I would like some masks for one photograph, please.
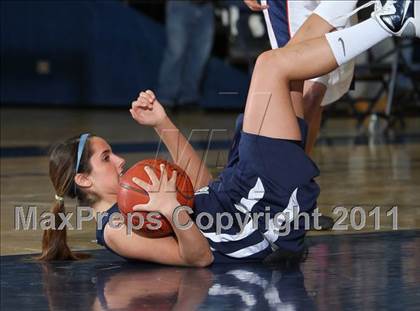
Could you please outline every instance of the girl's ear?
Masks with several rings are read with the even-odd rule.
[[[82,188],[89,188],[92,186],[92,182],[89,177],[85,174],[81,173],[79,173],[75,175],[74,180],[77,185],[78,186]]]

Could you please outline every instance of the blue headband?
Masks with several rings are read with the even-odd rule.
[[[86,133],[81,135],[79,140],[77,154],[77,160],[76,164],[75,173],[77,174],[79,170],[79,167],[81,159],[85,145],[87,140],[90,135],[89,133]]]

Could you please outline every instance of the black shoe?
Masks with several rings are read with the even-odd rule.
[[[315,231],[323,231],[330,230],[332,229],[334,225],[334,221],[333,218],[326,216],[321,215],[321,216],[318,217],[318,222],[317,227],[315,227],[314,218],[311,218],[310,227],[310,229],[308,230]]]
[[[306,245],[305,245],[302,250],[297,252],[293,252],[289,250],[278,248],[272,253],[266,257],[263,261],[263,263],[269,266],[274,266],[280,268],[284,268],[289,269],[295,267],[297,267],[303,262],[307,259],[308,253],[308,249]]]
[[[388,0],[383,7],[379,7],[371,14],[386,31],[395,36],[416,37],[414,36],[420,37],[420,14],[420,1],[410,0]]]

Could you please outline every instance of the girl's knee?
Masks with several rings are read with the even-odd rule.
[[[269,72],[271,76],[276,75],[282,75],[286,73],[285,69],[286,67],[284,53],[283,48],[279,48],[281,49],[276,49],[263,52],[258,57],[255,66],[255,70],[261,70],[259,71]]]
[[[274,54],[274,50],[267,50],[269,51],[265,51],[258,56],[256,62],[256,66],[268,66],[273,62]]]

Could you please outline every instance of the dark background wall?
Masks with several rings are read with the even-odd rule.
[[[165,46],[165,35],[161,17],[153,15],[151,9],[143,13],[144,7],[136,7],[121,1],[1,1],[1,104],[15,104],[100,106],[111,106],[126,105],[140,89],[155,88],[160,64]],[[249,80],[247,73],[233,67],[217,57],[213,57],[209,62],[203,84],[203,98],[200,104],[204,107],[225,108],[243,107]]]

